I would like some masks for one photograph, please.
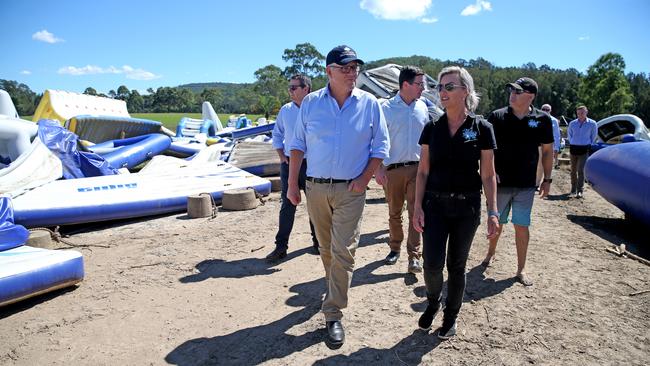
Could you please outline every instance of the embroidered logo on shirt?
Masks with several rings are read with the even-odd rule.
[[[538,127],[538,126],[540,122],[541,121],[533,120],[529,120],[528,125],[529,127],[534,128]]]
[[[462,135],[465,140],[465,142],[473,141],[477,139],[477,132],[471,129],[467,128],[462,131]]]

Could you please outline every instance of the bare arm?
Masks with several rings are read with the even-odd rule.
[[[553,154],[553,143],[547,144],[542,144],[542,165],[545,179],[550,179],[552,172],[554,155]],[[546,181],[542,181],[539,191],[542,198],[546,197],[550,192],[550,182]]]
[[[414,212],[412,222],[416,231],[423,232],[424,228],[424,214],[422,204],[424,196],[426,184],[429,173],[429,149],[428,145],[422,145],[421,148],[420,160],[416,177],[416,183],[414,207]]]
[[[499,226],[498,217],[489,213],[498,212],[496,196],[497,184],[494,162],[494,154],[493,150],[481,150],[480,165],[480,173],[484,191],[487,201],[488,220],[487,225],[487,235],[488,239],[495,237],[497,235]]]

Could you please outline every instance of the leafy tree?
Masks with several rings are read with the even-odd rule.
[[[287,98],[286,89],[288,82],[284,76],[281,69],[274,65],[269,65],[257,70],[254,74],[257,80],[254,85],[254,91],[263,96],[275,96],[278,100]]]
[[[37,104],[41,100],[27,85],[11,80],[6,80],[0,79],[0,88],[6,91],[10,96],[18,114],[21,116],[33,115]]]
[[[118,99],[126,101],[129,97],[130,93],[129,89],[126,86],[122,85],[118,87],[117,92],[115,98]]]
[[[261,110],[264,114],[266,119],[268,119],[271,113],[277,113],[281,105],[280,100],[274,96],[269,96],[263,95],[259,97],[258,105]]]
[[[201,103],[204,101],[209,101],[212,106],[215,110],[221,110],[224,101],[224,97],[222,92],[218,89],[212,88],[204,88],[200,95]]]
[[[134,89],[129,94],[126,100],[128,112],[129,111],[132,113],[139,113],[144,111],[145,103],[144,98],[140,95],[138,91]]]
[[[91,87],[87,87],[84,91],[83,94],[87,95],[96,96],[98,95],[97,90]]]
[[[111,98],[115,99],[117,95],[118,94],[114,91],[116,90],[111,90],[108,92],[108,96]]]
[[[238,90],[235,96],[237,102],[235,105],[235,109],[231,110],[235,113],[259,113],[260,111],[258,103],[260,95],[254,92],[253,88],[245,88]]]
[[[587,74],[581,81],[578,95],[581,102],[586,104],[589,109],[592,116],[599,119],[615,114],[630,112],[633,106],[633,98],[629,83],[624,74],[625,62],[623,58],[620,54],[612,53],[603,54],[587,71]]]
[[[640,118],[645,122],[646,126],[650,126],[650,75],[646,75],[645,73],[636,74],[630,73],[627,77],[630,84],[631,90],[635,97],[634,100],[635,100],[633,108],[631,112]]]
[[[296,45],[295,49],[285,49],[282,58],[286,62],[291,63],[283,70],[284,77],[287,79],[293,75],[298,73],[306,75],[312,78],[323,76],[325,72],[325,67],[323,66],[325,58],[316,48],[316,47],[309,43],[302,43]]]

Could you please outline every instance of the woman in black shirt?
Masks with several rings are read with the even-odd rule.
[[[421,155],[416,181],[416,193],[413,222],[416,230],[423,233],[424,277],[427,291],[428,307],[419,319],[420,328],[429,330],[440,306],[445,258],[447,263],[448,279],[448,294],[444,310],[444,319],[438,334],[439,338],[446,339],[456,334],[456,321],[462,302],[465,285],[465,268],[473,238],[480,223],[481,185],[484,189],[487,200],[488,217],[487,234],[488,238],[495,236],[498,228],[498,213],[496,207],[496,176],[494,168],[493,151],[496,147],[492,125],[482,118],[473,114],[479,100],[470,74],[464,68],[454,66],[443,68],[438,77],[440,98],[445,111],[438,121],[427,123],[420,137]]]

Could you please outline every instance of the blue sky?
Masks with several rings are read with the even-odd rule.
[[[573,68],[583,72],[605,52],[617,52],[625,58],[628,72],[650,72],[650,0],[347,0],[312,1],[268,0],[203,1],[133,0],[93,1],[0,0],[0,44],[4,50],[0,62],[0,79],[18,80],[40,94],[47,88],[81,92],[89,85],[103,93],[122,85],[143,91],[150,87],[171,86],[194,82],[253,82],[255,70],[270,64],[285,67],[281,57],[285,48],[294,48],[298,43],[311,42],[323,55],[338,44],[347,44],[356,50],[361,58],[368,61],[395,56],[423,55],[444,60],[484,58],[498,66],[519,66],[528,62],[562,69]]]

